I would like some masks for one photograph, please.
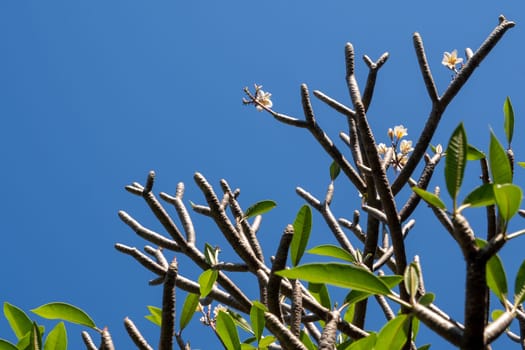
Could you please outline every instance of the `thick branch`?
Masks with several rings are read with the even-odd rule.
[[[171,350],[173,347],[173,336],[175,329],[175,286],[178,273],[178,268],[176,259],[174,259],[170,265],[166,272],[163,289],[162,310],[162,316],[159,345],[159,350]]]

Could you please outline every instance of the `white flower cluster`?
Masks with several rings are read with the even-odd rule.
[[[256,104],[256,109],[259,111],[263,111],[263,106],[267,108],[271,108],[273,106],[273,102],[271,100],[271,93],[266,92],[262,90],[262,85],[259,85],[255,84],[255,101],[259,104]]]
[[[391,146],[387,148],[386,144],[382,143],[378,144],[377,147],[378,152],[384,159],[391,151],[391,155],[389,155],[390,163],[393,167],[395,169],[399,171],[403,168],[407,161],[408,161],[409,155],[413,150],[412,141],[403,139],[404,137],[408,135],[407,130],[403,125],[399,125],[388,129],[388,136],[391,141]]]
[[[227,312],[227,308],[223,305],[219,304],[213,308],[213,311],[211,311],[211,305],[208,305],[207,310],[207,312],[205,309],[200,303],[196,311],[199,311],[204,315],[200,318],[200,322],[205,325],[214,327],[219,311]]]

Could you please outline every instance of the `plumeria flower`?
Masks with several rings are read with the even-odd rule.
[[[457,51],[455,48],[451,53],[447,52],[444,52],[443,61],[442,59],[442,64],[457,73],[456,65],[463,63],[463,59],[457,57]]]
[[[220,304],[218,304],[213,310],[213,319],[216,319],[220,311],[225,312],[227,312],[227,308],[224,306]]]
[[[399,146],[400,150],[403,155],[406,155],[414,150],[414,149],[412,146],[412,141],[410,140],[402,140]]]
[[[406,164],[408,160],[410,154],[414,149],[412,146],[413,144],[411,140],[404,140],[403,138],[408,135],[407,129],[402,125],[398,125],[393,128],[388,128],[388,136],[392,142],[391,147],[387,147],[385,144],[381,143],[376,146],[379,155],[384,156],[385,160],[387,157],[389,165],[393,167],[396,171],[400,171]],[[388,153],[391,156],[387,156]]]
[[[387,150],[387,148],[385,144],[383,143],[381,143],[376,146],[377,148],[378,154],[382,155],[386,154]]]
[[[388,131],[388,135],[392,141],[395,137],[395,139],[399,140],[405,136],[407,136],[408,135],[407,130],[403,125],[399,125],[394,127],[394,129],[390,128],[389,129]]]
[[[271,93],[266,92],[262,90],[262,86],[260,85],[255,84],[255,91],[256,89],[255,99],[260,105],[256,105],[256,109],[259,111],[263,111],[265,109],[261,106],[263,106],[267,108],[271,108],[273,105],[273,103],[270,98],[271,98]]]

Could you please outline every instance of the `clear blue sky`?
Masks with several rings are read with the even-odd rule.
[[[463,120],[471,143],[486,150],[490,125],[502,139],[502,104],[507,95],[511,96],[517,118],[514,150],[518,160],[525,160],[525,145],[523,141],[525,106],[524,77],[525,5],[520,1],[480,2],[358,2],[270,1],[266,2],[84,1],[51,1],[1,1],[0,6],[0,139],[2,199],[0,206],[2,253],[0,257],[0,302],[7,301],[28,310],[49,301],[68,301],[88,311],[100,327],[108,325],[118,348],[131,348],[121,322],[126,315],[134,320],[153,345],[157,343],[157,328],[144,319],[147,305],[160,305],[161,288],[146,285],[152,276],[131,259],[113,250],[116,241],[141,248],[145,243],[117,218],[117,210],[124,209],[154,229],[160,230],[141,199],[124,192],[124,186],[136,180],[143,183],[149,169],[157,172],[156,192],[173,193],[179,180],[186,184],[185,202],[205,203],[192,178],[194,171],[202,172],[216,187],[221,177],[242,190],[241,203],[246,207],[258,200],[272,198],[279,206],[265,216],[261,235],[266,255],[272,255],[280,234],[304,202],[294,194],[297,185],[321,197],[328,183],[329,160],[306,132],[281,125],[266,114],[241,104],[242,87],[259,83],[272,93],[275,110],[300,117],[299,85],[303,82],[349,104],[344,81],[343,49],[346,42],[353,42],[358,57],[367,54],[374,60],[387,50],[391,57],[379,74],[375,98],[368,114],[379,141],[386,141],[387,128],[404,123],[411,139],[417,138],[430,107],[412,47],[412,32],[421,32],[440,94],[447,87],[452,74],[440,64],[444,50],[477,48],[496,24],[499,13],[517,22],[478,70],[447,111],[433,142],[446,144],[453,128]],[[421,255],[428,289],[437,293],[437,304],[462,320],[463,262],[458,248],[423,206],[415,213],[417,222],[408,240],[408,256]],[[360,206],[356,196],[340,178],[336,184],[335,215],[347,217]],[[316,100],[317,119],[335,141],[345,125],[341,117]],[[524,237],[504,248],[502,254],[512,288],[516,269],[524,258]],[[200,325],[196,316],[184,337],[197,349],[215,349],[210,330]],[[205,218],[194,215],[199,244],[221,242],[220,233]],[[320,218],[315,216],[312,245],[332,241]],[[68,327],[71,348],[80,348],[79,327]],[[464,192],[476,185],[477,165],[472,163]],[[189,278],[199,275],[189,262],[182,259],[180,269]],[[0,337],[14,339],[1,316]],[[358,60],[358,79],[363,88],[366,66]],[[442,341],[423,333],[436,349],[448,347]],[[442,166],[431,184],[443,186]],[[517,170],[517,183],[524,186],[525,170]],[[516,219],[512,228],[524,228],[523,219]],[[475,219],[475,209],[466,214]]]

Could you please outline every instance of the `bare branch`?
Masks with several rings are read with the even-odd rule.
[[[439,99],[438,93],[426,56],[422,39],[419,33],[415,32],[413,36],[413,41],[418,61],[425,85],[429,96],[432,103],[437,103]]]
[[[94,343],[92,339],[89,334],[85,331],[82,331],[81,333],[82,339],[85,345],[87,350],[98,350],[97,346]]]
[[[300,332],[303,311],[302,302],[302,293],[301,284],[299,280],[291,280],[293,291],[292,298],[291,311],[290,330],[295,336],[299,336]]]
[[[128,214],[123,211],[119,211],[119,216],[122,221],[126,224],[141,237],[149,241],[150,242],[169,250],[176,251],[181,251],[181,250],[177,243],[153,231],[146,228],[141,225]]]
[[[159,350],[171,350],[173,347],[173,337],[175,329],[175,313],[176,315],[175,307],[176,297],[175,288],[178,272],[177,260],[174,258],[166,272],[164,281],[162,305],[162,319],[160,333]]]
[[[129,247],[125,245],[117,243],[115,247],[117,250],[134,258],[143,266],[147,269],[160,276],[165,274],[166,269],[154,261],[134,247]]]
[[[334,99],[333,99],[326,95],[322,92],[318,90],[314,90],[313,93],[318,99],[324,102],[338,112],[344,115],[349,118],[353,118],[355,116],[355,112],[348,107]]]
[[[267,311],[265,314],[266,326],[279,340],[284,349],[291,350],[308,350],[300,340],[282,323],[279,320],[275,315]]]
[[[256,256],[260,261],[264,261],[264,258],[261,246],[255,234],[255,232],[244,217],[243,218],[244,214],[231,189],[226,180],[222,179],[220,182],[224,193],[228,196],[230,208],[232,213],[240,225],[241,230],[240,231],[245,237],[253,250]]]
[[[366,55],[363,56],[363,59],[369,68],[369,72],[362,99],[362,101],[366,111],[369,107],[372,100],[377,74],[379,70],[386,62],[389,56],[388,52],[385,52],[376,62],[372,62],[370,58]]]
[[[130,319],[126,317],[124,320],[125,329],[135,345],[136,345],[139,350],[153,350],[153,349],[147,342],[135,325]]]
[[[216,224],[237,254],[247,263],[251,271],[256,271],[263,266],[262,262],[256,257],[251,247],[248,243],[243,235],[240,235],[230,221],[223,208],[221,208],[220,203],[210,184],[207,181],[200,173],[195,173],[194,178],[195,181],[205,196],[211,210],[211,214]]]
[[[280,293],[282,277],[275,274],[276,271],[283,270],[286,266],[286,261],[288,256],[288,252],[293,236],[294,231],[292,225],[287,225],[287,226],[283,233],[273,262],[268,284],[268,308],[270,312],[276,316],[278,320],[282,320],[282,315],[280,307]]]

